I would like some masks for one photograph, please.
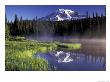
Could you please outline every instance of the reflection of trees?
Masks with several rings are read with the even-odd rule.
[[[90,64],[88,63],[95,64],[100,64],[104,65],[105,63],[105,58],[102,56],[94,56],[89,55],[85,56],[85,63]]]

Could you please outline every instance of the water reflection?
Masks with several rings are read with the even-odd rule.
[[[80,53],[69,52],[59,51],[55,51],[57,52],[53,52],[46,54],[40,53],[35,56],[40,57],[46,59],[49,63],[49,68],[50,66],[51,70],[64,71],[102,71],[106,70],[105,57],[103,56],[99,56],[95,55],[97,56],[92,55],[88,55]]]

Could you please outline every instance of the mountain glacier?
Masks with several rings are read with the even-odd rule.
[[[46,16],[39,19],[39,20],[43,20],[50,21],[48,20],[53,21],[57,21],[70,20],[78,19],[82,19],[88,17],[85,15],[81,15],[77,12],[69,9],[59,9],[54,12]]]

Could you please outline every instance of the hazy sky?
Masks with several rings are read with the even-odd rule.
[[[25,19],[32,19],[37,16],[38,18],[43,17],[57,10],[58,9],[71,9],[71,10],[79,12],[80,14],[84,14],[88,11],[91,16],[92,16],[93,11],[94,13],[98,12],[99,16],[101,13],[105,14],[105,7],[107,6],[101,5],[6,5],[5,8],[7,18],[10,22],[12,20],[13,22],[15,14],[17,14],[19,18],[20,17],[22,16],[24,20]]]

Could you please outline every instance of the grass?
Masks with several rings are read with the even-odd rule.
[[[57,42],[51,43],[53,42],[40,42],[27,40],[23,38],[18,37],[14,39],[12,37],[10,40],[6,40],[5,45],[6,49],[5,47],[5,70],[8,71],[46,71],[51,69],[49,68],[48,67],[48,63],[45,59],[39,58],[37,58],[33,57],[33,55],[40,52],[43,53],[47,53],[51,51],[56,50],[58,47],[58,45],[62,44]],[[77,44],[69,44],[65,43],[64,45],[63,43],[63,46],[66,46],[71,49],[80,49],[81,45]]]
[[[68,44],[63,44],[66,46],[70,49],[75,49],[76,50],[81,48],[81,44],[77,44],[79,43],[75,44],[70,43]]]
[[[76,44],[70,43],[62,43],[58,44],[58,47],[61,48],[65,48],[69,50],[79,50],[81,48],[81,44],[77,43],[78,44],[74,43]]]

